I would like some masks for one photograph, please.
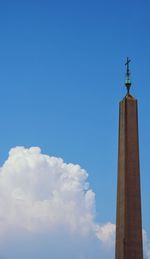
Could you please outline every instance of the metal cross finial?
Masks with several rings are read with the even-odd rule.
[[[127,56],[127,62],[125,64],[127,67],[127,71],[129,71],[129,64],[131,61]]]
[[[127,56],[127,62],[125,63],[126,69],[127,67],[126,72],[126,79],[125,84],[127,89],[127,93],[129,96],[130,93],[131,81],[130,77],[131,73],[130,74],[129,64],[131,61]]]

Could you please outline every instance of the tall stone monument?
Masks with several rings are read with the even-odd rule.
[[[130,93],[130,89],[131,85],[130,76],[129,63],[130,61],[127,57],[127,63],[126,82],[127,94],[120,103],[119,112],[119,139],[118,162],[118,176],[117,199],[117,209],[116,232],[116,244],[115,259],[143,259],[142,229],[141,208],[140,176],[139,157],[138,127],[138,120],[137,101]]]

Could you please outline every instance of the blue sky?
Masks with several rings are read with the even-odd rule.
[[[149,49],[150,43],[149,29],[150,19],[149,12],[150,4],[147,0],[119,1],[85,1],[81,0],[71,1],[43,1],[0,1],[0,87],[1,91],[0,110],[0,158],[1,164],[7,159],[10,148],[17,146],[40,146],[43,153],[63,158],[66,163],[70,162],[79,164],[88,171],[90,185],[96,194],[97,220],[103,222],[111,221],[115,224],[116,202],[117,160],[118,130],[118,104],[125,94],[124,82],[125,74],[125,60],[128,55],[132,60],[131,66],[132,76],[132,93],[139,101],[139,124],[141,175],[143,215],[143,225],[150,237],[150,226],[149,222],[150,214],[149,204],[150,190],[149,186],[150,176],[149,151],[150,143],[150,123],[149,119],[150,101],[150,80],[149,75],[150,53]]]

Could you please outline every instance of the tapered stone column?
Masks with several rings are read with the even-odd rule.
[[[117,201],[117,211],[116,234],[116,250],[115,259],[143,259],[142,234],[141,206],[140,178],[139,157],[138,129],[138,119],[137,104],[137,100],[128,93],[125,97],[120,103],[119,118],[119,140],[118,163],[118,178]]]

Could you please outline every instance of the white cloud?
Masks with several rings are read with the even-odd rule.
[[[115,232],[116,228],[115,224],[113,224],[109,222],[110,223],[107,223],[103,225],[97,225],[96,228],[96,234],[98,238],[102,243],[105,248],[106,245],[108,250],[108,246],[110,248],[114,247],[115,241]]]
[[[95,195],[92,190],[88,189],[87,174],[85,170],[81,169],[79,165],[65,164],[62,159],[41,154],[39,148],[34,148],[26,149],[22,147],[18,147],[11,150],[9,154],[9,157],[1,169],[0,178],[0,204],[2,209],[0,211],[0,224],[2,224],[4,228],[12,226],[19,227],[32,231],[36,231],[44,228],[53,228],[59,224],[68,227],[72,232],[80,230],[82,234],[92,231],[93,227],[93,223],[95,200]]]
[[[144,229],[143,231],[143,237],[144,251],[145,255],[147,259],[150,259],[150,239],[149,241],[147,233]]]
[[[88,176],[87,172],[78,165],[67,164],[60,158],[52,157],[42,154],[39,147],[34,147],[27,149],[23,147],[17,147],[10,150],[8,159],[0,169],[0,242],[8,258],[13,258],[13,255],[9,256],[9,252],[4,249],[10,243],[15,245],[8,250],[14,250],[16,253],[15,246],[18,252],[20,248],[24,251],[23,244],[28,242],[32,238],[33,245],[38,244],[39,240],[36,236],[42,236],[44,241],[47,235],[49,243],[46,249],[47,253],[45,259],[49,258],[49,252],[53,250],[53,259],[59,258],[58,251],[62,240],[66,240],[68,247],[74,244],[70,252],[66,249],[68,253],[64,259],[71,258],[76,254],[75,259],[85,258],[90,259],[94,257],[99,259],[100,250],[96,255],[96,251],[100,249],[100,244],[99,239],[103,243],[111,240],[112,236],[113,228],[111,224],[104,226],[98,226],[95,222],[95,194],[89,187],[87,180]],[[33,258],[33,255],[26,254],[28,250],[33,254],[33,250],[28,248],[24,253],[28,259]],[[19,253],[18,257],[14,256],[17,259],[21,256]],[[56,239],[54,245],[52,240]],[[65,244],[63,250],[65,254]],[[93,242],[93,248],[90,247]],[[106,256],[101,254],[102,258]],[[76,247],[76,253],[74,250]]]
[[[52,157],[42,154],[40,148],[34,147],[28,149],[23,147],[17,147],[10,150],[8,159],[0,169],[0,259],[49,259],[47,258],[57,259],[61,258],[68,259],[114,259],[115,225],[111,223],[99,224],[95,223],[95,193],[90,189],[88,181],[88,173],[78,165],[71,164],[67,164],[60,158]],[[150,245],[145,231],[144,233],[144,248],[147,259],[150,259]]]

